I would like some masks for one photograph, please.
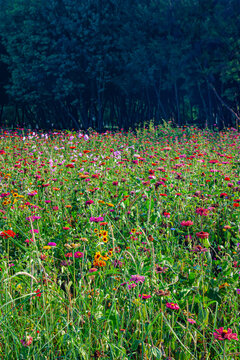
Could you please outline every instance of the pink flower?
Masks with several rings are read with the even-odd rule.
[[[193,222],[189,220],[187,221],[183,221],[181,222],[181,226],[184,226],[188,227],[194,224],[193,223]]]
[[[82,252],[78,251],[74,253],[74,257],[77,258],[82,258],[84,254]]]
[[[90,274],[91,273],[97,271],[99,269],[94,268],[90,268],[92,269],[89,269]]]
[[[151,298],[151,295],[143,294],[139,294],[139,297],[142,299],[146,299]]]
[[[201,231],[201,232],[196,233],[196,236],[199,238],[204,239],[209,237],[209,233]]]
[[[179,306],[175,303],[166,303],[166,307],[170,309],[177,310],[179,310]]]
[[[221,340],[219,341],[228,340],[236,340],[238,341],[237,335],[236,333],[232,333],[232,331],[229,327],[228,330],[224,330],[224,328],[222,327],[218,329],[214,329],[217,331],[213,333],[213,334],[216,340]]]
[[[197,208],[196,210],[197,211],[195,212],[201,216],[207,216],[209,212],[209,210],[207,209],[201,208]]]
[[[32,233],[37,233],[38,235],[39,231],[38,229],[34,229],[29,231]]]
[[[20,341],[24,347],[27,347],[31,345],[33,341],[33,337],[29,336],[28,337],[27,335],[26,340],[22,339]]]
[[[191,324],[195,324],[197,322],[193,319],[189,319],[191,318],[187,319],[187,321]]]

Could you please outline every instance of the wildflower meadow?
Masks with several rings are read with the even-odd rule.
[[[237,129],[231,128],[221,132],[197,129],[193,127],[173,128],[167,123],[162,127],[151,124],[147,127],[133,131],[106,132],[101,134],[91,130],[85,133],[73,131],[34,132],[21,129],[1,131],[0,138],[0,308],[1,314],[0,359],[50,359],[177,360],[191,360],[240,359],[239,335],[240,277],[240,227],[239,217],[240,195],[240,134]]]

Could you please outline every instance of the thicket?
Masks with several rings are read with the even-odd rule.
[[[154,119],[159,124],[163,119],[169,120],[178,125],[194,124],[203,127],[213,127],[237,126],[240,118],[239,106],[240,102],[240,15],[239,0],[181,0],[177,1],[155,0],[34,0],[0,0],[0,49],[1,57],[0,80],[0,112],[1,126],[7,118],[9,125],[28,126],[43,128],[94,128],[100,131],[107,127],[133,128],[147,120]]]

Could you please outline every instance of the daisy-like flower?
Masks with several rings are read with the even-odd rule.
[[[13,237],[13,239],[16,235],[16,233],[15,233],[11,230],[7,230],[5,231],[1,231],[0,234],[1,237],[6,238]]]
[[[209,237],[209,233],[201,231],[201,232],[196,233],[196,236],[199,238],[204,239]]]
[[[77,258],[82,258],[84,254],[82,252],[78,251],[74,253],[74,257]]]
[[[134,281],[136,283],[143,283],[145,280],[145,276],[136,275],[132,275],[130,279],[130,281]]]
[[[188,227],[193,225],[193,222],[189,220],[187,221],[183,221],[181,222],[181,226],[183,226]]]
[[[222,327],[218,329],[215,329],[216,333],[215,331],[213,334],[216,340],[221,340],[219,341],[228,340],[236,340],[238,341],[237,335],[236,333],[232,333],[232,330],[229,328],[226,330]]]
[[[166,303],[166,307],[173,310],[179,310],[179,306],[175,303],[168,303],[170,302]]]
[[[55,247],[57,244],[54,242],[50,242],[49,241],[48,246]]]
[[[146,299],[151,298],[151,295],[143,294],[139,294],[139,297],[142,299]]]

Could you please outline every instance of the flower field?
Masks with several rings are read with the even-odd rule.
[[[1,320],[0,359],[112,359],[116,360],[155,359],[174,360],[213,359],[240,359],[239,335],[240,281],[240,227],[239,217],[240,195],[240,133],[233,128],[220,133],[190,128],[174,129],[166,125],[124,133],[65,132],[40,133],[17,131],[2,131],[0,138],[0,279],[1,283],[0,300]]]

